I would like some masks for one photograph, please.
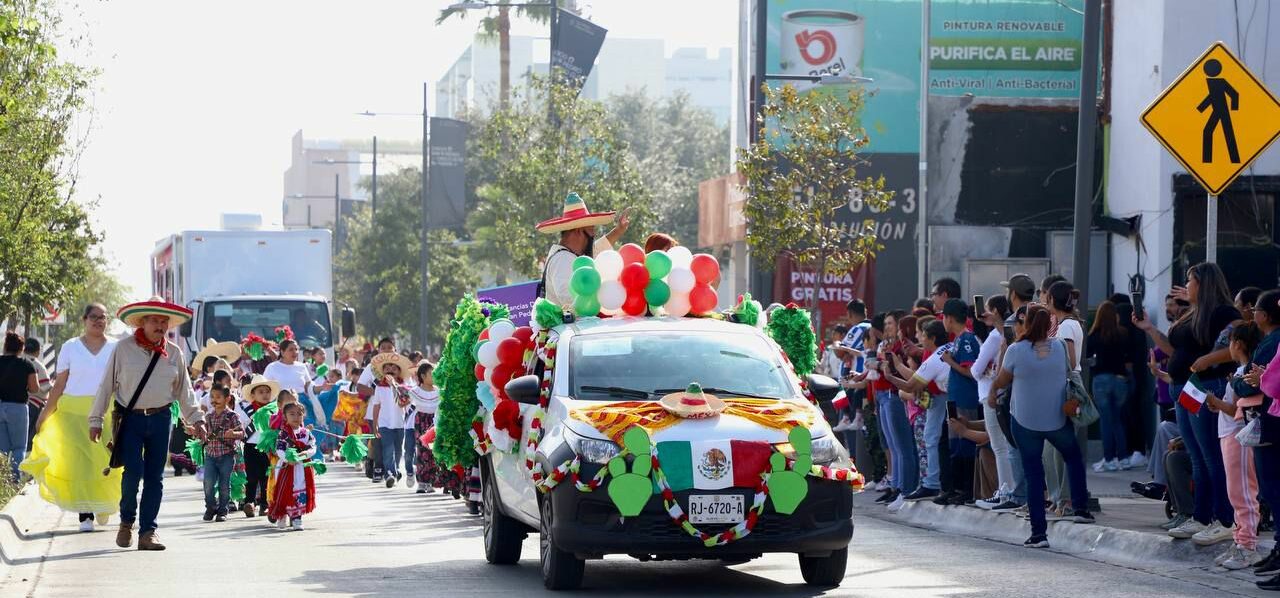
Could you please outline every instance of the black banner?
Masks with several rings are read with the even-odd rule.
[[[466,216],[465,199],[465,166],[466,146],[469,130],[467,122],[453,119],[432,117],[430,121],[429,162],[429,191],[428,195],[429,223],[432,228],[456,228],[464,225]]]
[[[552,64],[553,71],[559,71],[564,81],[569,82],[580,90],[591,71],[595,60],[603,43],[607,30],[589,21],[568,12],[559,11],[557,25],[553,31],[555,37]]]

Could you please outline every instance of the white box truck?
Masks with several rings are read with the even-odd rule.
[[[195,318],[178,331],[178,341],[190,355],[205,345],[207,339],[238,342],[251,332],[273,340],[275,327],[288,324],[303,348],[324,347],[332,364],[335,346],[354,334],[355,312],[349,308],[339,309],[333,304],[332,240],[330,231],[321,229],[299,230],[188,230],[159,240],[151,256],[152,293],[193,310]]]

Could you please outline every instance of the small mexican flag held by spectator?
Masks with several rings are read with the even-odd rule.
[[[1193,374],[1183,387],[1179,396],[1179,403],[1192,414],[1197,414],[1205,402],[1208,393],[1203,386],[1197,374]]]

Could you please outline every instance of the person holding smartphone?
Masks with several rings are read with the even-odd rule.
[[[919,336],[926,358],[914,372],[899,361],[895,372],[886,370],[886,378],[897,388],[917,396],[918,405],[925,410],[925,442],[927,465],[925,475],[916,489],[904,497],[904,501],[915,501],[938,498],[942,493],[943,469],[948,450],[942,444],[946,436],[947,390],[950,369],[941,356],[951,350],[945,325],[941,321],[933,320],[920,331]]]

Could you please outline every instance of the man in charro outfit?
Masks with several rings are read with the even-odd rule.
[[[565,199],[562,215],[539,223],[535,228],[542,233],[559,233],[559,241],[550,248],[537,294],[562,307],[573,306],[573,298],[570,291],[570,282],[573,272],[572,264],[579,255],[592,256],[611,249],[626,232],[630,222],[629,210],[623,210],[615,227],[603,237],[597,239],[595,235],[598,226],[613,222],[615,215],[613,211],[593,213],[588,210],[583,199],[575,193],[569,193]]]

